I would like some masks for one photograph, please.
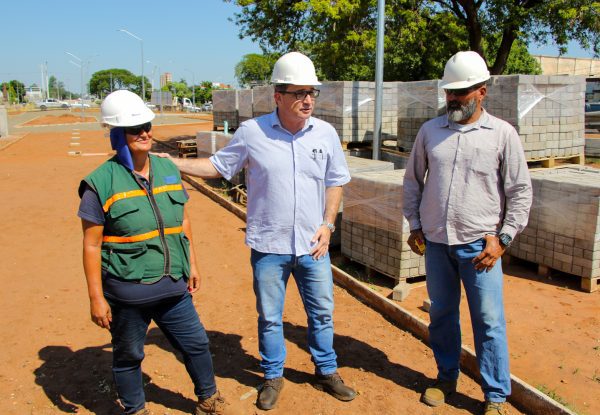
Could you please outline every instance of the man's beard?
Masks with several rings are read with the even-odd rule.
[[[475,112],[477,108],[477,103],[475,97],[462,106],[459,102],[454,100],[447,102],[447,112],[449,120],[455,122],[460,122],[469,119]]]

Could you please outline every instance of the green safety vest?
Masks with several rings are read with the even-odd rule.
[[[190,275],[189,256],[189,242],[182,229],[184,206],[187,200],[178,170],[170,160],[150,155],[150,191],[137,181],[133,173],[119,163],[115,157],[109,159],[83,180],[97,192],[105,214],[104,233],[102,247],[102,268],[118,278],[145,283],[152,283],[167,275],[177,280]]]

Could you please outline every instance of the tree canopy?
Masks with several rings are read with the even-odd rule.
[[[4,90],[5,86],[8,95],[7,100],[8,98],[10,103],[19,103],[24,102],[25,93],[26,93],[24,84],[17,80],[12,80],[8,82],[4,82],[0,83],[0,93]]]
[[[494,74],[512,72],[531,73],[539,72],[539,67],[528,53],[526,47],[530,42],[543,43],[551,39],[563,50],[570,39],[576,40],[585,48],[600,52],[600,3],[581,0],[566,1],[518,0],[386,0],[384,80],[410,80],[440,78],[446,60],[459,50],[474,50],[482,54]],[[280,54],[293,50],[301,51],[312,57],[322,78],[331,80],[374,79],[377,0],[224,0],[238,5],[242,9],[231,19],[240,27],[239,37],[248,37],[257,42],[265,54]]]
[[[235,67],[235,76],[237,79],[240,86],[248,86],[266,83],[270,78],[276,58],[274,55],[246,54],[242,59]]]
[[[114,68],[99,71],[94,73],[90,80],[90,93],[102,98],[115,90],[122,89],[127,89],[141,96],[142,88],[142,80],[141,76],[137,76],[127,70],[123,69]],[[151,91],[146,89],[147,100]],[[145,78],[145,83],[149,84],[148,78]]]

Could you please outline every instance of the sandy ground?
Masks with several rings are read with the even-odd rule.
[[[82,131],[77,149],[83,156],[68,156],[74,132],[67,127],[61,132],[24,132],[24,138],[0,149],[0,214],[5,222],[0,238],[0,272],[4,295],[0,307],[3,363],[0,368],[0,414],[119,413],[110,373],[110,339],[108,334],[91,323],[81,260],[81,230],[76,213],[78,202],[76,190],[80,179],[107,157],[85,155],[110,152],[108,141],[99,129]],[[419,403],[419,394],[436,373],[431,351],[424,343],[397,327],[341,289],[336,287],[335,342],[342,377],[361,393],[352,403],[343,403],[311,387],[313,369],[305,340],[306,318],[294,285],[290,280],[284,320],[287,340],[286,385],[278,408],[272,414],[478,414],[482,393],[474,380],[462,375],[458,394],[443,408],[433,409]],[[600,312],[600,292],[589,294],[577,291],[578,281],[566,280],[540,281],[530,269],[507,267],[506,294],[512,373],[557,397],[581,414],[600,414]],[[255,407],[255,388],[261,384],[256,335],[256,317],[248,250],[243,243],[245,223],[188,186],[196,252],[203,277],[202,288],[193,299],[210,336],[218,385],[228,399],[239,400],[246,414],[263,413]],[[190,414],[194,405],[193,389],[182,365],[158,329],[152,325],[148,336],[144,369],[148,407],[156,414]],[[155,126],[156,138],[187,137],[199,129],[211,129],[212,123]],[[419,308],[427,295],[422,283],[418,283],[402,306],[426,320],[428,315]],[[463,313],[464,343],[471,344],[472,338],[466,308]],[[388,293],[390,284],[373,281],[372,288]],[[523,413],[511,407],[511,414]]]

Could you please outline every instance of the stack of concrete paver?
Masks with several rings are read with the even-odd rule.
[[[253,89],[243,89],[238,91],[238,120],[240,124],[245,121],[253,117]]]
[[[215,153],[219,150],[224,147],[231,141],[232,135],[219,132],[200,131],[196,133],[196,145],[197,149],[198,157],[207,157]]]
[[[213,128],[215,131],[219,127],[224,127],[226,121],[229,128],[235,129],[239,126],[238,113],[238,91],[233,89],[227,90],[213,90],[213,95],[212,99],[213,105]]]
[[[395,169],[393,163],[365,158],[358,157],[350,155],[350,152],[346,152],[345,155],[346,160],[351,177],[354,177],[355,174],[371,171],[387,171]],[[330,245],[335,246],[341,245],[342,225],[343,199],[336,217],[335,225],[338,230],[332,234]]]
[[[253,88],[253,102],[252,111],[253,117],[256,117],[273,112],[276,107],[274,99],[274,89],[273,85],[268,85],[264,86],[260,86]]]
[[[338,133],[342,142],[354,142],[373,141],[375,82],[349,81],[328,81],[317,87],[321,92],[316,101],[314,116],[332,124]],[[384,82],[383,87],[382,114],[382,139],[396,139],[397,95],[397,82]]]
[[[585,137],[585,156],[587,157],[600,158],[600,138]]]
[[[553,269],[581,277],[581,288],[589,292],[597,290],[600,276],[600,170],[586,167],[568,166],[562,168],[531,170],[533,189],[533,204],[528,225],[516,239],[507,252],[512,256],[534,262],[541,266],[541,270]]]
[[[404,281],[408,278],[425,275],[425,269],[424,258],[417,255],[412,252],[406,242],[410,233],[409,225],[402,213],[402,194],[404,170],[390,170],[359,173],[353,175],[352,181],[344,187],[344,208],[342,220],[342,253],[353,260],[363,264],[392,278],[399,282]]]
[[[484,106],[490,113],[512,124],[519,133],[528,161],[543,158],[576,156],[584,153],[584,100],[586,84],[585,77],[579,76],[516,75],[493,76],[489,82],[488,93]]]
[[[425,80],[421,81],[398,83],[398,91],[397,95],[398,99],[397,132],[397,146],[402,151],[409,152],[411,151],[418,132],[423,123],[429,120],[445,113],[445,92],[440,86],[440,80]]]

